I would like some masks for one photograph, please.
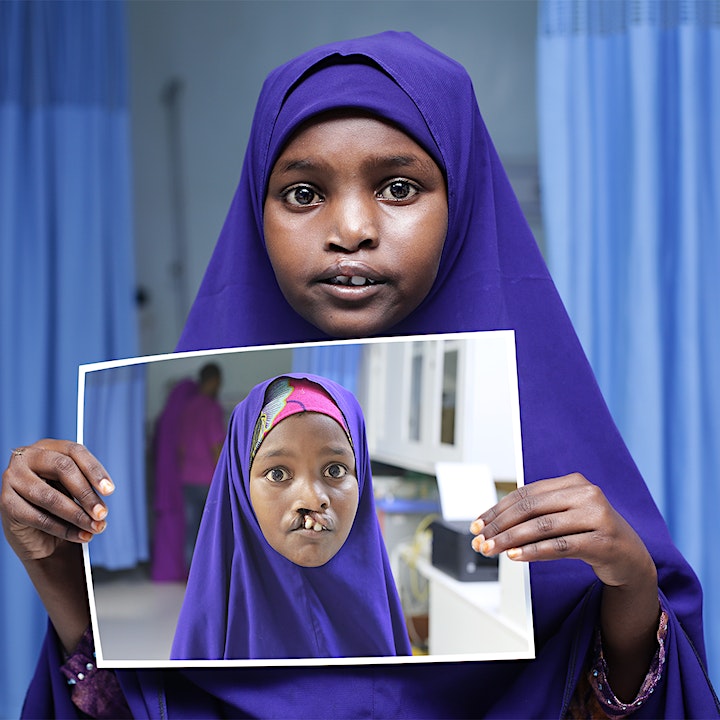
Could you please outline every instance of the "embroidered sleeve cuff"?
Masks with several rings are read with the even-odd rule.
[[[601,636],[599,628],[596,632],[595,644],[593,654],[593,663],[590,670],[589,681],[598,702],[609,718],[623,718],[631,714],[643,705],[653,693],[661,677],[665,662],[665,644],[668,628],[668,615],[665,609],[661,607],[661,615],[657,635],[658,648],[650,666],[649,670],[635,699],[629,704],[623,703],[615,696],[607,680],[607,666],[602,648]]]
[[[71,689],[71,698],[74,705],[91,718],[113,718],[124,719],[132,716],[114,671],[107,669],[98,669],[95,664],[94,640],[91,628],[87,628],[75,650],[67,659],[60,669]]]

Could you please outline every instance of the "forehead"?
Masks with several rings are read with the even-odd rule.
[[[334,111],[319,116],[301,125],[292,135],[274,164],[273,173],[284,170],[290,164],[296,165],[305,156],[326,156],[337,152],[341,157],[349,151],[362,152],[369,156],[375,155],[380,159],[389,157],[406,158],[439,170],[438,166],[429,154],[413,138],[391,122],[370,114],[353,111]]]

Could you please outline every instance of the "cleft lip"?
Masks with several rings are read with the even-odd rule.
[[[313,525],[317,523],[323,526],[324,531],[332,530],[332,521],[327,515],[318,512],[305,509],[300,509],[294,518],[291,525],[291,531],[306,529],[305,524],[308,517],[312,520]]]

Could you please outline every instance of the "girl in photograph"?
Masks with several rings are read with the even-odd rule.
[[[173,659],[334,658],[409,655],[411,651],[403,616],[375,510],[369,457],[362,412],[353,394],[323,377],[281,377],[260,384],[235,408],[206,507],[172,652]]]

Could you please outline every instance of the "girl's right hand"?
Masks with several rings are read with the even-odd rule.
[[[105,529],[107,510],[103,497],[113,493],[114,486],[102,464],[82,445],[70,441],[43,439],[31,445],[13,450],[7,467],[3,474],[0,498],[0,514],[6,538],[16,554],[24,562],[48,558],[64,543],[84,543]]]

